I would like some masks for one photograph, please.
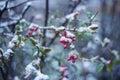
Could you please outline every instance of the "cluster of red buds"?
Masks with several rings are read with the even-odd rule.
[[[68,66],[67,68],[64,64],[61,64],[61,66],[60,71],[62,75],[58,80],[63,80],[65,78],[69,78],[69,74],[64,73],[68,70]]]
[[[38,30],[38,26],[32,26],[32,28],[31,26],[28,32],[28,33],[30,36],[34,34],[32,33],[35,32]]]
[[[70,32],[65,30],[64,31],[61,38],[60,39],[60,43],[62,43],[65,50],[68,46],[69,44],[70,46],[73,42],[74,41],[76,40],[76,36]]]
[[[78,58],[76,54],[74,54],[70,53],[67,59],[67,61],[70,61],[71,59],[72,63],[75,63],[76,59]]]

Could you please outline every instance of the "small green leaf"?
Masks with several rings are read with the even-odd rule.
[[[23,38],[23,40],[25,43],[28,39],[27,38]]]
[[[46,54],[47,53],[51,51],[51,49],[46,47],[44,50]]]
[[[44,54],[45,53],[43,48],[44,47],[40,48],[39,49],[42,54],[43,56]]]
[[[34,60],[35,59],[39,58],[38,57],[37,53],[36,55],[33,55]]]
[[[16,25],[16,30],[20,30],[20,26],[18,25]]]
[[[39,48],[39,49],[42,54],[43,55],[44,55],[49,52],[51,51],[51,49],[47,47],[41,47],[43,48]]]
[[[22,36],[21,35],[19,36],[18,37],[19,42],[23,41],[22,40]]]
[[[104,67],[104,65],[105,64],[101,63],[97,66],[96,70],[97,72],[101,72]]]
[[[24,26],[24,22],[20,22],[20,25],[23,26]]]
[[[36,46],[37,42],[34,38],[30,37],[30,40],[34,46],[35,44]]]

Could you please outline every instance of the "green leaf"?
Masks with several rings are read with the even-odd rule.
[[[23,38],[23,40],[25,43],[28,39],[27,38]]]
[[[38,43],[37,42],[34,38],[30,37],[30,40],[34,46]]]
[[[42,54],[43,56],[44,54],[45,53],[43,48],[44,47],[40,48],[39,49]]]
[[[38,59],[38,55],[36,54],[37,55],[33,55],[34,60],[35,59]]]
[[[44,49],[45,53],[47,53],[51,51],[51,49],[47,47]]]
[[[20,30],[20,26],[18,25],[16,25],[16,30]]]
[[[19,36],[18,37],[19,42],[23,41],[22,40],[22,36],[21,35]]]
[[[24,26],[24,22],[20,22],[20,25],[23,26]]]
[[[39,49],[42,54],[43,55],[44,55],[49,52],[51,51],[51,49],[47,47],[43,47]]]
[[[97,72],[101,72],[104,67],[104,65],[105,64],[101,63],[97,66],[96,70]]]

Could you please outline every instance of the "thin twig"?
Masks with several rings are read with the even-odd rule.
[[[20,19],[19,17],[19,19],[15,21],[15,20],[8,22],[7,21],[7,25],[1,24],[1,22],[2,16],[5,11],[9,9],[15,8],[26,3],[30,1],[40,1],[38,0],[28,0],[21,3],[17,5],[11,7],[7,7],[8,5],[9,0],[7,0],[5,4],[5,6],[1,12],[0,10],[0,27],[4,26],[2,27],[7,26],[8,26],[16,24],[23,18],[27,10],[27,9],[22,12],[22,15]],[[28,8],[29,8],[29,7],[28,6]]]
[[[72,13],[80,3],[81,1],[82,0],[78,0],[77,3],[75,0],[74,4],[72,0],[69,1],[72,1],[72,3],[70,3],[68,7],[70,7],[68,14]]]
[[[69,12],[68,14],[72,13],[74,11],[81,1],[82,0],[79,0],[79,2],[75,4],[73,4],[75,5],[71,7],[73,7]],[[57,34],[59,33],[55,34],[54,38],[52,39],[51,40],[48,44],[47,46],[50,46],[55,40],[59,34]],[[66,26],[69,21],[67,18],[64,22],[64,23],[61,24],[61,26]]]
[[[4,12],[7,8],[8,2],[10,0],[6,0],[5,5],[5,6],[1,12],[0,10],[0,24],[1,26],[2,16]]]
[[[3,80],[6,80],[6,75],[5,75],[3,70],[1,66],[0,69],[0,70]]]
[[[15,29],[15,25],[19,23],[21,19],[22,20],[23,19],[26,13],[30,7],[30,5],[26,5],[23,10],[21,16],[20,14],[20,18],[17,20],[16,21],[16,22],[11,25],[14,25],[14,27],[11,28],[13,28],[12,31],[14,34]]]
[[[40,1],[38,0],[28,0],[23,2],[22,2],[14,6],[8,7],[4,10],[6,10],[15,8],[24,4],[30,1]]]
[[[45,15],[45,22],[44,26],[47,26],[48,25],[48,21],[49,11],[49,0],[46,0],[46,8],[45,12],[46,10]],[[46,30],[43,31],[43,37],[44,35],[43,40],[44,40],[42,45],[45,46],[46,44]]]
[[[95,14],[95,15],[92,16],[89,22],[90,24],[91,26],[91,24],[96,16],[97,16],[98,12],[98,10]]]

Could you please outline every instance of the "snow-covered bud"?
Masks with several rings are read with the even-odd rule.
[[[61,37],[59,41],[60,41],[61,44],[62,42],[64,49],[68,48],[66,47],[72,44],[74,43],[72,42],[76,40],[76,36],[70,32],[65,30],[64,30]]]
[[[64,76],[65,78],[69,78],[69,74],[65,74]]]
[[[68,70],[68,67],[61,67],[60,72],[63,73]]]
[[[78,58],[77,55],[70,53],[68,59],[67,57],[67,61],[70,61],[71,59],[72,63],[75,63],[76,59]]]
[[[28,33],[30,36],[35,35],[32,33],[34,33],[39,29],[38,25],[34,24],[32,24],[29,26],[29,30]]]
[[[97,24],[93,24],[88,27],[88,28],[92,30],[94,30],[98,29],[98,25]]]

